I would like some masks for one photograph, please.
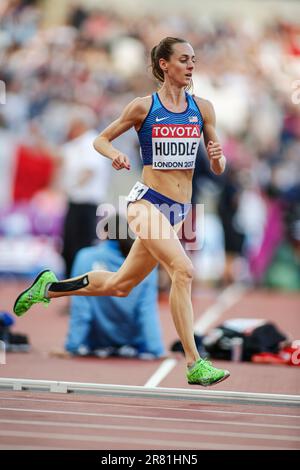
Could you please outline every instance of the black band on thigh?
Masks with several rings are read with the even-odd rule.
[[[90,284],[89,283],[88,275],[83,276],[83,277],[73,280],[59,282],[55,282],[51,283],[48,290],[54,292],[66,292],[78,290],[86,287]]]

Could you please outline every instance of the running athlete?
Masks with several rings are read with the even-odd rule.
[[[115,296],[124,297],[160,263],[167,271],[171,279],[170,306],[174,323],[183,346],[187,367],[186,376],[189,383],[205,386],[217,383],[225,379],[230,375],[228,371],[216,368],[208,361],[200,357],[194,341],[193,320],[193,310],[191,298],[191,287],[193,276],[193,267],[180,242],[177,234],[191,206],[192,179],[197,151],[201,135],[203,133],[211,168],[215,174],[220,174],[224,171],[226,161],[215,131],[215,115],[213,107],[209,101],[190,95],[187,91],[191,86],[195,60],[194,50],[186,40],[167,37],[151,50],[152,73],[161,85],[158,92],[153,95],[134,99],[124,110],[119,118],[109,125],[94,141],[94,147],[101,154],[112,160],[112,167],[117,170],[125,169],[130,171],[130,162],[128,157],[112,145],[112,141],[133,126],[138,134],[144,167],[141,180],[136,183],[127,197],[128,203],[127,213],[129,225],[137,237],[124,263],[117,272],[94,271],[75,278],[59,281],[51,270],[42,271],[28,289],[20,294],[14,305],[14,312],[19,316],[24,314],[35,303],[49,303],[52,298],[74,295],[85,296]],[[162,232],[172,234],[167,238],[161,235]]]

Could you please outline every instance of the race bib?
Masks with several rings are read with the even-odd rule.
[[[127,201],[132,202],[136,201],[142,198],[144,194],[148,191],[149,187],[140,182],[135,183],[135,184],[126,198]]]
[[[152,169],[193,169],[195,166],[195,161],[200,140],[201,133],[199,124],[183,124],[173,125],[161,124],[152,126],[152,152],[153,156]]]

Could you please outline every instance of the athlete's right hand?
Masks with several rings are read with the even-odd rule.
[[[123,153],[119,152],[116,157],[114,157],[112,165],[112,167],[116,169],[116,170],[120,170],[124,168],[128,170],[130,170],[130,163],[129,158],[125,155]]]

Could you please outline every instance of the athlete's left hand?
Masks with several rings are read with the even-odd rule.
[[[220,143],[211,141],[209,141],[207,147],[207,151],[209,158],[209,159],[216,160],[220,159],[221,158],[223,154],[222,149]]]

